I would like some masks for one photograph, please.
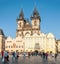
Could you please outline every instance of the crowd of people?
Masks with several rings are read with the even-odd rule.
[[[43,52],[38,53],[36,52],[28,52],[28,58],[30,58],[30,56],[39,56],[37,55],[41,56],[41,58],[48,60],[48,57],[49,55],[55,58],[55,61],[58,55],[56,52],[55,54],[46,52],[47,53]],[[9,62],[9,52],[5,51],[3,51],[1,52],[2,58],[2,62],[6,61]],[[15,52],[16,51],[12,52],[11,56],[12,54],[12,61],[15,61],[17,58],[17,61],[19,57],[19,53],[17,51]],[[26,57],[26,53],[23,53],[24,59]]]
[[[1,52],[2,56],[2,62],[7,61],[9,61],[9,52],[5,51],[3,51]]]
[[[1,54],[2,58],[2,62],[9,62],[9,52],[7,51],[2,51]],[[12,52],[12,61],[18,59],[19,55],[17,51],[16,52]]]

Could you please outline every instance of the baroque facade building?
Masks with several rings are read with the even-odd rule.
[[[45,34],[41,32],[40,28],[41,18],[39,14],[39,13],[36,8],[34,8],[31,18],[31,23],[30,21],[25,19],[24,16],[23,10],[21,10],[21,11],[18,18],[17,19],[17,25],[16,34],[16,38],[7,37],[7,39],[5,39],[5,50],[9,51],[10,52],[14,51],[25,52],[32,52],[36,50],[40,52],[41,51],[47,52],[51,52],[55,53],[56,51],[56,45],[55,47],[56,43],[55,38],[53,34],[51,33]]]

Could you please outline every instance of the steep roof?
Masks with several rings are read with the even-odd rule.
[[[3,30],[1,28],[0,30],[0,35],[3,35],[4,36]]]
[[[36,6],[33,11],[33,13],[31,17],[31,19],[39,18],[41,22],[41,19],[39,13],[36,8]]]

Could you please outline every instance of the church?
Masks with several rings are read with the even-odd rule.
[[[14,51],[23,52],[32,52],[37,50],[39,52],[43,51],[46,52],[51,52],[55,53],[56,52],[56,48],[55,44],[56,46],[56,41],[55,36],[51,33],[46,34],[42,32],[41,32],[40,28],[41,18],[39,14],[39,13],[35,7],[33,11],[33,12],[30,18],[31,19],[31,23],[30,21],[25,19],[24,16],[23,10],[21,10],[19,16],[16,21],[17,21],[17,27],[16,32],[16,36],[17,37],[13,38],[9,36],[5,39],[5,50],[10,52]]]

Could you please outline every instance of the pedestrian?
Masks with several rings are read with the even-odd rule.
[[[30,52],[28,52],[28,58],[30,58]]]
[[[1,53],[2,57],[3,59],[4,53],[4,52],[3,49]]]
[[[4,53],[4,60],[7,61],[8,61],[7,58],[8,54],[6,50]]]
[[[4,51],[2,49],[1,53],[2,57],[2,62],[4,62]]]
[[[45,52],[43,52],[43,59],[45,59]]]
[[[48,52],[45,53],[46,61],[48,58]]]
[[[19,56],[18,50],[17,52],[16,50],[15,56],[15,60],[18,60]]]
[[[26,55],[25,51],[23,54],[23,58],[25,59]]]
[[[7,52],[7,61],[9,61],[9,52]]]
[[[12,61],[16,60],[15,59],[15,52],[12,52]]]
[[[59,54],[55,53],[55,61],[57,59],[57,55]]]

